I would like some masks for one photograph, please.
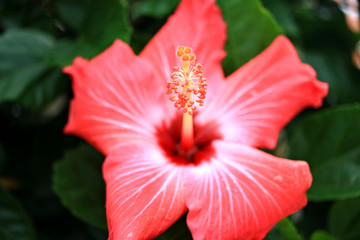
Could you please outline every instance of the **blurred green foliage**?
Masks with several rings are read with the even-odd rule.
[[[12,196],[8,193],[0,185],[0,235],[1,239],[6,240],[14,240],[18,239],[31,240],[35,240],[36,236],[30,219],[19,202]]]
[[[232,24],[227,24],[227,30],[228,38],[225,49],[227,51],[227,55],[223,62],[224,71],[227,76],[254,57],[267,47],[272,42],[274,38],[282,32],[280,28],[268,11],[262,8],[260,1],[236,0],[220,0],[217,1],[223,12],[224,19],[226,22]]]
[[[320,111],[311,115],[300,123],[289,141],[289,158],[294,159],[306,159],[310,166],[313,177],[313,182],[311,187],[308,191],[308,195],[309,199],[318,201],[342,199],[352,197],[360,196],[360,130],[359,126],[360,120],[360,104],[335,107]]]
[[[69,102],[72,97],[70,79],[62,73],[62,67],[69,65],[76,56],[92,58],[112,44],[118,38],[130,44],[135,53],[139,52],[166,21],[168,17],[175,9],[180,0],[104,0],[6,0],[0,2],[0,182],[6,189],[0,188],[0,239],[81,239],[106,239],[104,184],[101,174],[103,156],[77,138],[63,135],[62,130],[66,123]],[[323,109],[316,112],[310,109],[301,114],[285,129],[279,145],[286,147],[285,153],[281,150],[275,151],[279,156],[307,160],[312,170],[314,181],[308,195],[310,202],[305,209],[282,221],[268,234],[267,239],[355,240],[360,238],[360,144],[360,71],[351,64],[351,53],[360,37],[347,28],[343,14],[333,1],[287,0],[217,0],[227,24],[228,38],[226,49],[228,54],[223,63],[225,73],[229,74],[267,47],[277,34],[284,33],[293,41],[302,59],[314,67],[320,80],[330,83],[330,90]],[[184,216],[157,239],[192,239]]]
[[[356,198],[348,199],[336,202],[332,207],[329,213],[328,226],[330,232],[337,236],[341,239],[347,240],[356,239],[360,238],[360,203],[359,205],[360,198],[358,197]]]
[[[54,190],[61,200],[64,205],[76,216],[84,221],[101,228],[107,229],[105,210],[105,184],[102,178],[101,166],[104,158],[104,156],[88,145],[82,145],[76,149],[66,152],[64,158],[58,161],[54,165],[54,169],[53,182]]]

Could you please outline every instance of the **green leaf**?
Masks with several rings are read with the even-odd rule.
[[[137,18],[141,16],[148,16],[157,18],[161,18],[166,16],[170,14],[171,12],[175,10],[176,6],[179,4],[179,0],[145,0],[143,1],[137,1],[131,5],[131,12],[132,18]]]
[[[319,201],[341,199],[358,196],[360,195],[360,130],[359,126],[360,120],[360,104],[336,107],[319,112],[303,120],[296,132],[290,139],[288,154],[290,159],[302,159],[308,161],[313,177],[313,182],[311,187],[308,192],[309,199]]]
[[[67,82],[63,77],[62,79],[63,75],[60,68],[51,68],[43,72],[37,79],[27,86],[26,91],[22,94],[18,100],[25,108],[32,109],[38,109],[50,103],[53,98],[61,93],[66,89]]]
[[[360,87],[360,72],[352,66],[351,59],[348,54],[345,54],[340,51],[337,51],[333,49],[321,49],[323,50],[310,51],[306,52],[304,61],[310,63],[312,67],[316,70],[319,80],[329,83],[329,93],[327,97],[327,102],[332,105],[356,102],[360,102],[360,93],[359,95]]]
[[[84,20],[86,14],[86,10],[88,6],[88,4],[92,2],[91,1],[83,0],[57,0],[55,3],[59,15],[62,20],[73,29],[76,31],[81,31],[82,24]]]
[[[68,40],[61,40],[56,43],[54,48],[50,51],[48,53],[46,57],[47,62],[52,65],[63,67],[70,65],[71,65],[75,57],[80,56],[87,59],[90,59],[102,51],[97,50],[96,47],[91,45],[91,44],[84,42],[76,42]]]
[[[0,102],[7,101],[15,101],[21,104],[26,108],[35,110],[44,106],[61,92],[65,89],[66,82],[60,79],[61,75],[60,69],[51,67],[46,62],[45,57],[49,51],[54,47],[54,40],[49,36],[43,33],[33,30],[9,30],[0,37]]]
[[[319,230],[315,232],[311,235],[310,240],[337,240],[337,238],[324,231],[320,230]]]
[[[26,88],[46,71],[47,67],[41,63],[34,63],[23,67],[16,70],[15,69],[4,76],[0,78],[0,102],[5,101],[15,101],[24,93]]]
[[[279,24],[283,29],[287,36],[296,37],[300,34],[300,30],[295,20],[295,18],[290,4],[289,1],[285,0],[263,0],[262,2],[266,8],[270,11]]]
[[[30,219],[21,205],[16,199],[7,192],[0,186],[0,238],[6,240],[32,240],[36,239],[35,233]]]
[[[224,69],[226,76],[257,55],[269,45],[277,35],[279,35],[282,31],[268,11],[264,9],[258,0],[218,0],[217,2],[222,10],[224,18],[227,23],[228,40],[225,49],[227,52],[227,56],[223,62]]]
[[[338,201],[333,205],[330,211],[329,216],[329,229],[331,233],[332,233],[340,239],[345,240],[360,239],[360,199],[358,196],[357,198]]]
[[[281,235],[284,240],[303,240],[302,236],[298,233],[296,228],[295,226],[289,218],[285,218],[281,220],[277,225],[279,229],[279,231]]]
[[[37,61],[41,60],[43,56],[48,50],[52,48],[54,41],[51,37],[41,32],[34,30],[24,30],[12,29],[5,32],[0,38],[0,74],[3,74],[16,68],[22,67],[23,65],[27,65]]]
[[[53,45],[53,40],[48,36],[39,32],[30,30],[9,30],[0,37],[0,102],[5,101],[12,101],[17,100],[25,90],[27,86],[37,79],[42,74],[43,74],[47,67],[41,62],[46,51],[50,49]]]
[[[85,42],[92,44],[102,51],[113,43],[115,39],[121,39],[126,42],[129,42],[131,35],[132,29],[129,23],[127,12],[127,5],[125,1],[113,0],[102,0],[101,4],[97,1],[93,1],[90,5],[88,9],[82,25],[81,33],[83,38]]]
[[[325,163],[314,168],[313,168],[312,172],[314,179],[313,186],[309,189],[308,194],[309,198],[313,200],[323,200],[340,199],[352,197],[360,195],[360,147],[343,155],[339,155],[330,159]]]
[[[106,0],[99,2],[94,0],[88,1],[79,0],[73,1],[65,0],[61,0],[58,4],[59,13],[66,23],[68,23],[77,31],[78,35],[75,40],[67,39],[63,39],[58,41],[52,51],[47,54],[47,61],[54,65],[62,67],[72,64],[74,58],[78,56],[85,58],[90,59],[101,53],[113,43],[116,39],[120,39],[125,42],[129,42],[132,34],[132,29],[128,19],[128,7],[125,1],[115,0]],[[80,7],[82,9],[79,13],[80,16],[73,16],[73,12],[77,12]]]
[[[95,226],[105,229],[107,228],[105,210],[105,185],[102,177],[101,168],[104,157],[94,149],[87,145],[83,145],[76,149],[66,153],[64,158],[56,162],[54,166],[53,184],[53,188],[55,192],[60,198],[62,202],[75,216],[84,221]]]
[[[129,22],[127,13],[128,7],[126,1],[118,0],[104,0],[100,2],[95,0],[60,0],[55,3],[59,14],[62,20],[79,34],[81,42],[93,45],[98,50],[102,51],[111,44],[112,44],[115,39],[121,39],[126,42],[129,42],[131,35],[132,29]]]

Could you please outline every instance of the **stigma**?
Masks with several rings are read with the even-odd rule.
[[[174,102],[174,107],[179,110],[182,110],[184,114],[186,113],[190,115],[196,110],[198,106],[203,106],[207,91],[207,87],[206,78],[204,78],[201,64],[195,62],[196,57],[191,48],[183,46],[179,46],[176,51],[176,55],[180,58],[181,67],[175,66],[171,75],[171,80],[166,83],[167,90],[166,92],[169,96],[170,101]]]

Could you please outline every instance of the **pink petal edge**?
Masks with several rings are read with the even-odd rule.
[[[280,130],[296,115],[304,109],[311,106],[318,109],[322,104],[322,99],[327,95],[328,89],[328,84],[316,80],[316,73],[310,66],[301,62],[294,47],[288,39],[283,36],[278,36],[268,48],[259,55],[239,69],[227,78],[223,87],[214,98],[209,100],[203,110],[198,115],[196,121],[201,125],[208,127],[203,130],[214,129],[218,129],[224,140],[238,142],[255,147],[273,149],[276,145]]]
[[[140,144],[132,144],[127,146],[122,146],[111,152],[105,161],[103,168],[103,172],[106,183],[106,205],[109,233],[109,240],[126,239],[152,239],[159,235],[174,223],[186,210],[183,185],[183,169],[167,162],[160,149],[156,146]]]
[[[186,220],[195,240],[206,239],[220,240],[243,239],[262,239],[277,222],[305,206],[307,202],[306,193],[312,182],[312,177],[307,163],[302,161],[293,161],[276,157],[245,145],[222,141],[218,141],[213,144],[216,154],[210,162],[194,167],[186,178],[185,189],[186,206],[190,209]]]
[[[71,102],[68,122],[64,130],[68,134],[73,134],[83,138],[92,144],[106,155],[112,148],[125,143],[152,140],[154,137],[154,126],[159,120],[159,116],[164,116],[164,101],[167,101],[166,96],[163,92],[164,90],[155,86],[156,81],[150,66],[147,62],[135,55],[127,44],[117,39],[114,44],[101,54],[90,61],[77,57],[72,65],[64,68],[64,72],[71,75],[73,84],[74,98]],[[166,109],[169,115],[172,109]]]

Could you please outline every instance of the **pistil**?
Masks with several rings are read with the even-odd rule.
[[[174,107],[183,111],[183,119],[181,135],[180,152],[186,156],[190,155],[194,150],[193,113],[197,108],[197,106],[203,106],[204,101],[207,90],[207,85],[206,80],[203,76],[201,64],[195,64],[196,57],[191,48],[187,47],[181,46],[177,48],[176,54],[180,59],[181,63],[181,67],[174,66],[174,71],[171,75],[171,81],[167,81],[167,89],[166,93],[170,95],[169,99],[174,102]]]
[[[193,122],[193,116],[188,113],[190,112],[185,112],[187,113],[183,113],[183,118],[182,127],[181,138],[180,149],[183,154],[186,155],[190,154],[194,149]]]

